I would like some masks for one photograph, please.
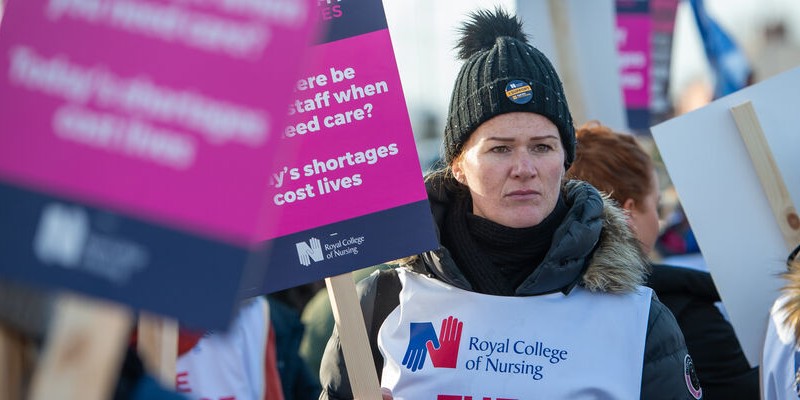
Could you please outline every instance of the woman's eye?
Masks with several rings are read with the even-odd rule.
[[[509,151],[509,147],[507,146],[496,146],[492,148],[491,147],[491,152],[498,153],[504,153]]]
[[[553,149],[553,147],[547,144],[537,144],[533,146],[533,150],[536,152],[547,152]]]

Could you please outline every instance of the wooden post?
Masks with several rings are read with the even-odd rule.
[[[382,398],[378,377],[375,369],[364,320],[359,301],[358,301],[352,272],[325,279],[340,341],[354,398],[361,400],[381,400]]]
[[[787,253],[800,243],[800,219],[785,184],[780,171],[777,166],[765,138],[763,130],[751,102],[749,101],[731,108],[732,114],[755,168],[776,220],[779,226],[787,247]]]
[[[575,125],[579,126],[587,121],[587,114],[581,80],[576,65],[577,60],[573,34],[571,28],[574,23],[570,18],[567,1],[563,0],[548,0],[548,6],[553,24],[553,31],[555,39],[555,45],[558,59],[559,73],[562,81],[572,117]]]
[[[16,333],[10,329],[0,324],[0,399],[23,399],[24,359],[25,344],[20,334]]]
[[[166,388],[175,388],[178,336],[178,323],[174,320],[143,312],[139,316],[137,339],[137,346],[138,352],[147,370],[154,376],[158,378]]]
[[[30,400],[48,400],[52,399],[73,400],[108,400],[117,381],[124,353],[129,340],[132,323],[132,315],[129,309],[119,305],[65,294],[58,299],[47,337],[44,352],[34,373],[30,395]]]

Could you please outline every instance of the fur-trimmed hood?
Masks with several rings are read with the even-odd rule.
[[[560,292],[567,294],[577,283],[594,292],[624,293],[635,291],[637,286],[644,284],[649,264],[645,254],[641,251],[638,241],[630,230],[624,213],[606,196],[602,196],[593,186],[581,181],[570,181],[565,184],[564,197],[569,210],[561,225],[557,228],[550,248],[541,264],[517,288],[516,295],[523,296]],[[472,290],[471,285],[455,263],[446,248],[445,247],[403,260],[403,266],[420,273],[424,273],[466,290]],[[428,181],[428,193],[435,221],[441,232],[453,196],[439,180]]]
[[[642,251],[638,240],[630,229],[625,214],[609,196],[603,196],[603,227],[598,248],[590,259],[588,268],[582,279],[582,283],[588,290],[617,293],[628,292],[645,283],[650,264],[646,254]]]

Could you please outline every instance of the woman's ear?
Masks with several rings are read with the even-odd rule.
[[[627,211],[629,212],[634,208],[635,204],[635,203],[634,199],[630,198],[627,198],[622,205],[622,208]]]
[[[635,207],[635,200],[631,198],[627,198],[621,205],[624,213],[628,218],[630,223],[631,213],[634,211]]]
[[[465,182],[463,170],[461,167],[460,162],[457,160],[451,164],[451,170],[454,177],[457,181],[463,185],[467,184]]]

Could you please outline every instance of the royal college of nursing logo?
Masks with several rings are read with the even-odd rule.
[[[310,266],[312,261],[316,263],[326,260],[332,260],[341,257],[351,257],[358,256],[366,240],[365,236],[353,235],[337,237],[340,233],[331,233],[325,242],[321,242],[317,237],[312,237],[307,241],[296,242],[295,245],[298,257],[299,263],[306,267]]]
[[[324,257],[323,256],[322,247],[319,239],[311,237],[308,243],[302,241],[295,244],[300,263],[304,266],[310,266],[312,260],[315,262],[323,261]]]
[[[72,269],[79,266],[89,235],[90,227],[88,215],[82,208],[55,203],[51,203],[44,207],[36,232],[33,245],[35,254],[42,262],[59,265],[65,268]]]
[[[456,368],[460,342],[464,323],[450,315],[448,318],[442,320],[438,338],[432,322],[410,323],[410,333],[409,342],[402,363],[406,367],[413,372],[423,368],[429,353],[434,368]]]

